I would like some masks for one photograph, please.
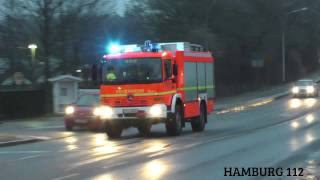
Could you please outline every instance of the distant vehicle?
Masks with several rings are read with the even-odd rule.
[[[293,97],[317,97],[318,95],[318,90],[319,90],[318,86],[313,80],[309,79],[304,79],[296,82],[294,87],[291,90]]]
[[[85,94],[80,96],[77,101],[73,104],[66,107],[65,110],[65,118],[64,116],[65,127],[67,131],[72,131],[74,127],[86,127],[90,129],[91,130],[101,130],[103,126],[103,122],[97,118],[96,117],[98,116],[95,116],[96,112],[95,113],[96,109],[100,102],[98,93],[87,93]]]

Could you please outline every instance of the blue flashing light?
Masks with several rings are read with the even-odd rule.
[[[184,48],[184,43],[177,43],[177,50],[182,51],[186,48]]]
[[[123,45],[123,47],[122,47],[124,52],[134,52],[141,51],[141,48],[136,45],[137,44],[134,44],[130,45]]]
[[[128,52],[137,52],[141,51],[141,48],[139,46],[135,44],[127,45],[111,44],[111,45],[107,47],[107,53],[110,54],[118,54]]]
[[[121,46],[117,44],[111,44],[108,49],[108,51],[110,54],[114,54],[122,52],[121,51]]]
[[[145,40],[144,47],[144,51],[153,52],[157,52],[161,50],[161,48],[159,44],[155,43],[153,43],[149,40],[147,40],[146,42]]]

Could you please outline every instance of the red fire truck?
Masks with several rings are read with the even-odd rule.
[[[169,135],[179,135],[186,122],[191,122],[192,128],[195,132],[203,131],[207,122],[207,115],[213,111],[214,103],[214,60],[211,53],[203,51],[202,46],[185,42],[165,43],[152,43],[148,41],[143,45],[126,45],[118,46],[114,45],[110,47],[110,53],[104,56],[101,62],[100,75],[101,84],[100,88],[101,98],[101,105],[95,112],[101,119],[105,121],[107,135],[111,138],[115,138],[120,137],[123,129],[136,126],[141,135],[147,135],[150,131],[152,124],[161,123],[165,124],[166,130]]]

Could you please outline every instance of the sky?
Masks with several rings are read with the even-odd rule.
[[[115,0],[116,4],[116,12],[120,15],[124,15],[126,7],[126,3],[127,3],[131,0]],[[7,0],[0,0],[0,6],[2,6],[2,3],[6,1]]]
[[[120,15],[124,15],[126,5],[124,4],[128,3],[129,0],[118,0],[116,1],[117,3],[117,13]]]

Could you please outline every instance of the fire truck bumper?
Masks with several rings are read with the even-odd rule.
[[[102,120],[111,121],[122,121],[131,122],[143,120],[147,120],[153,122],[159,122],[163,121],[169,117],[170,117],[171,112],[170,111],[165,104],[156,104],[156,105],[145,107],[109,107],[104,111],[101,107],[100,117]]]

